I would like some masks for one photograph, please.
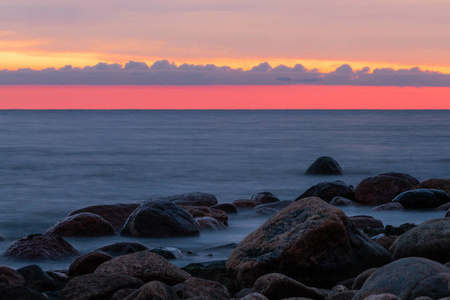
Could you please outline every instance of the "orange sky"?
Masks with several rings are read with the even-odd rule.
[[[309,86],[298,85],[296,86],[172,86],[167,87],[155,86],[97,86],[93,87],[85,86],[0,86],[0,109],[450,109],[450,89],[431,87],[424,88],[406,87],[368,87],[346,86]]]

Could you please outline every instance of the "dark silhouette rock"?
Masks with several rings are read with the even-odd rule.
[[[417,179],[407,174],[401,173],[385,173],[372,177],[366,178],[357,185],[354,191],[356,197],[355,201],[361,204],[370,205],[381,205],[389,202],[402,192],[410,190],[419,183]]]
[[[183,236],[195,236],[199,235],[199,226],[191,214],[179,206],[171,202],[164,200],[157,200],[144,203],[130,215],[121,233],[122,235],[140,237],[160,237]]]
[[[384,226],[381,220],[376,219],[371,216],[359,215],[355,216],[348,217],[350,218],[350,219],[357,228],[361,230],[368,228],[375,229],[384,229]]]
[[[259,205],[271,203],[281,201],[271,193],[269,192],[260,192],[260,193],[253,195],[252,194],[251,200],[255,201],[257,205]]]
[[[262,276],[258,278],[254,285],[253,290],[256,292],[261,294],[270,299],[282,299],[292,297],[303,297],[307,298],[320,300],[325,298],[325,295],[317,289],[309,287],[283,274],[277,273],[271,273]]]
[[[249,199],[240,199],[232,202],[232,203],[238,210],[241,209],[252,209],[257,205],[256,201]]]
[[[210,299],[217,299],[230,298],[230,294],[228,290],[225,286],[218,282],[192,277],[183,282],[172,287],[175,292],[180,299],[188,299],[196,297],[200,297]]]
[[[38,292],[28,288],[24,286],[10,286],[2,284],[0,286],[0,299],[11,300],[48,300],[48,298],[44,295]]]
[[[86,212],[96,214],[100,216],[111,224],[116,231],[117,231],[123,227],[130,214],[141,205],[133,202],[129,204],[121,204],[99,205],[86,207],[72,212],[68,216],[72,216],[76,214]]]
[[[5,250],[4,255],[10,257],[22,259],[54,260],[66,258],[78,255],[78,251],[75,249],[61,237],[56,235],[50,235],[32,234],[18,240],[13,243]]]
[[[446,214],[445,217],[450,217],[450,209],[449,209]]]
[[[351,289],[353,290],[357,290],[361,289],[361,288],[365,282],[378,268],[371,268],[364,271],[356,277],[352,285]]]
[[[238,213],[236,206],[231,203],[222,203],[220,204],[216,204],[218,205],[211,206],[211,208],[221,210],[228,214],[234,214]]]
[[[0,284],[4,284],[8,286],[23,286],[25,283],[25,278],[18,272],[13,269],[10,268],[5,266],[1,266],[0,269]]]
[[[228,287],[232,285],[232,281],[227,272],[225,266],[227,260],[220,260],[216,261],[213,261],[201,263],[192,263],[182,268],[182,269],[190,274],[194,277],[212,281],[217,281]]]
[[[435,208],[436,211],[446,211],[450,209],[450,202],[447,203],[442,205],[441,205]]]
[[[69,281],[60,294],[62,300],[95,299],[111,299],[115,292],[121,289],[128,288],[139,288],[144,284],[142,280],[132,277],[112,273],[110,274],[89,274],[75,277]]]
[[[354,197],[352,188],[344,183],[343,181],[338,180],[336,181],[329,181],[321,182],[313,186],[308,189],[301,195],[295,199],[296,201],[304,198],[313,197],[318,197],[327,202],[330,202],[334,197],[339,196],[346,198],[353,199]]]
[[[391,225],[386,225],[384,232],[387,235],[392,235],[399,236],[403,234],[411,229],[416,227],[417,225],[410,223],[404,223],[397,227],[395,227]]]
[[[330,202],[331,205],[338,206],[344,206],[351,205],[353,204],[352,200],[339,196],[337,196],[333,198],[332,199]]]
[[[200,230],[225,230],[228,228],[224,224],[220,222],[216,219],[211,217],[200,217],[194,219],[198,222]]]
[[[103,236],[114,235],[115,231],[111,224],[100,216],[92,213],[83,212],[85,213],[79,213],[68,217],[58,222],[47,230],[46,234],[54,234],[62,236],[84,236],[88,237],[93,236]]]
[[[412,300],[422,296],[428,296],[434,299],[446,297],[450,296],[450,269],[439,263],[423,258],[411,257],[398,260],[384,266],[375,271],[365,282],[353,299],[356,300],[366,299],[367,296],[389,293],[394,295],[404,300]]]
[[[317,287],[330,287],[339,281],[356,276],[366,269],[383,265],[391,261],[391,254],[358,230],[344,213],[339,209],[318,198],[307,198],[293,203],[267,220],[264,224],[244,239],[233,252],[227,262],[227,269],[232,277],[236,278],[236,288],[251,287],[256,280],[264,274],[276,272],[282,273],[306,285]]]
[[[95,274],[109,274],[124,275],[138,278],[146,282],[152,281],[154,280],[163,282],[169,285],[177,284],[183,282],[192,276],[175,266],[159,255],[148,251],[143,251],[135,253],[116,257],[102,264],[96,269]]]
[[[159,200],[163,200],[168,201],[181,206],[205,206],[210,207],[218,204],[217,199],[214,195],[206,193],[196,192],[181,194],[157,198],[153,199],[149,199],[149,201]]]
[[[385,211],[398,210],[402,210],[405,208],[400,203],[396,202],[391,202],[377,206],[372,209],[374,211]]]
[[[103,263],[112,259],[114,257],[109,254],[104,252],[97,251],[93,251],[85,254],[75,259],[69,267],[68,272],[69,276],[77,276],[94,273],[97,267]]]
[[[423,189],[421,188],[430,189],[434,189],[441,190],[447,193],[448,194],[450,194],[450,179],[428,179],[421,182],[416,186],[415,185],[414,189]]]
[[[226,226],[228,226],[228,217],[226,213],[224,211],[204,206],[180,206],[188,212],[195,218],[206,217],[210,217],[215,219],[219,222]]]
[[[147,283],[140,288],[129,295],[125,300],[142,300],[146,299],[155,300],[161,299],[162,300],[177,300],[179,299],[177,295],[173,289],[169,286],[161,282],[157,281],[152,281]]]
[[[47,274],[42,268],[37,265],[31,265],[20,268],[16,271],[21,274],[25,279],[25,286],[31,289],[35,290],[39,292],[52,291],[58,289],[59,285],[56,281]]]
[[[94,251],[98,251],[107,253],[114,257],[122,255],[129,254],[142,251],[149,250],[149,248],[143,244],[136,242],[119,242],[117,243],[116,243],[104,246],[97,249]]]
[[[399,259],[405,257],[423,257],[443,263],[450,261],[450,218],[440,218],[429,220],[410,230],[401,235],[396,242],[394,250],[394,258]]]
[[[126,300],[128,296],[129,296],[139,289],[128,288],[124,288],[126,289],[121,289],[116,291],[112,297],[111,300]]]
[[[392,201],[393,202],[400,203],[403,207],[411,209],[420,209],[435,208],[450,202],[450,196],[445,192],[441,190],[429,189],[416,189],[414,190],[406,191],[396,196]]]
[[[343,171],[339,164],[332,157],[326,156],[322,156],[317,159],[312,163],[306,171],[305,174],[308,175],[342,175]]]

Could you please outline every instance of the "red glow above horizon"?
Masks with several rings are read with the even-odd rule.
[[[424,88],[406,87],[342,86],[317,86],[303,85],[281,86],[21,86],[0,86],[0,109],[153,109],[450,109],[450,88],[442,87],[428,87]]]

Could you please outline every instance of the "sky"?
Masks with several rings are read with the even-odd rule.
[[[424,71],[429,70],[450,74],[450,1],[442,0],[247,0],[128,0],[84,0],[72,1],[50,0],[0,0],[0,70],[14,71],[23,68],[38,70],[52,67],[58,69],[67,65],[74,67],[94,66],[101,62],[124,65],[130,61],[144,62],[151,66],[157,61],[166,60],[179,66],[183,64],[227,66],[233,69],[249,70],[263,62],[267,62],[273,67],[280,65],[291,67],[301,64],[310,70],[315,69],[322,73],[334,72],[341,65],[348,64],[355,70],[361,70],[367,66],[371,71],[378,68],[409,69],[417,67]]]

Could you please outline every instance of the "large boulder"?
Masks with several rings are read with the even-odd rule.
[[[323,156],[318,158],[309,166],[305,173],[307,175],[342,175],[343,171],[339,164],[331,157],[327,156]]]
[[[228,217],[226,213],[224,211],[204,206],[203,207],[199,206],[180,206],[188,212],[195,218],[206,217],[210,217],[215,219],[219,222],[226,226],[228,226]]]
[[[217,282],[193,277],[186,280],[185,282],[177,284],[172,287],[180,299],[188,299],[196,297],[200,297],[208,299],[226,299],[230,298],[230,294],[228,290],[225,286],[218,282]]]
[[[22,259],[53,260],[62,259],[78,255],[78,251],[74,248],[60,236],[48,234],[43,235],[41,234],[32,234],[18,240],[13,243],[5,250],[4,255],[10,257]]]
[[[396,240],[394,251],[394,258],[397,259],[405,257],[423,257],[444,263],[450,261],[450,218],[440,218],[426,221],[404,233]]]
[[[372,177],[366,178],[357,185],[354,191],[356,197],[355,201],[361,204],[370,205],[380,205],[388,203],[396,196],[405,191],[410,190],[419,183],[417,179],[407,174],[401,173],[385,173]]]
[[[103,263],[112,259],[113,258],[110,254],[103,252],[97,251],[93,251],[76,258],[71,264],[68,271],[69,276],[77,276],[94,273],[97,267]]]
[[[251,287],[256,280],[262,275],[275,272],[282,273],[306,285],[318,287],[331,287],[337,282],[357,275],[366,269],[383,265],[391,261],[391,254],[358,230],[346,215],[339,209],[318,198],[307,198],[295,202],[270,218],[255,231],[250,234],[238,245],[229,258],[226,265],[227,269],[232,277],[236,278],[237,288]]]
[[[395,197],[392,202],[400,203],[404,208],[419,209],[424,209],[435,208],[447,203],[450,202],[450,196],[445,192],[441,190],[431,189],[424,189],[422,188],[403,192]]]
[[[145,245],[137,242],[118,242],[116,243],[115,243],[98,248],[96,251],[104,252],[109,254],[114,257],[133,253],[148,250],[150,249]]]
[[[62,236],[76,236],[80,237],[83,236],[87,237],[94,236],[103,236],[114,235],[115,231],[111,224],[100,216],[92,213],[84,212],[64,218],[66,219],[61,220],[48,229],[46,233],[49,234],[54,234]]]
[[[447,193],[448,194],[450,194],[450,179],[428,179],[421,182],[416,186],[413,188],[418,189],[424,188],[429,189],[434,189],[441,190]]]
[[[72,212],[68,216],[72,216],[79,213],[86,212],[92,213],[96,214],[100,216],[111,224],[116,231],[122,228],[131,213],[141,205],[133,202],[129,204],[119,204],[99,205],[86,207]]]
[[[178,296],[172,288],[161,282],[157,281],[152,281],[147,283],[137,290],[128,295],[126,298],[121,298],[121,300],[147,300],[145,299],[154,300],[179,300]]]
[[[31,289],[35,290],[39,292],[52,291],[56,290],[60,285],[51,277],[40,267],[34,264],[17,269],[17,272],[21,274],[25,279],[25,286]]]
[[[398,260],[384,266],[375,271],[365,282],[363,286],[352,300],[362,300],[369,296],[387,293],[393,294],[403,300],[412,300],[422,296],[426,296],[436,299],[450,296],[450,268],[434,261],[423,258],[412,257]]]
[[[180,194],[152,199],[148,199],[151,201],[158,200],[165,200],[181,206],[205,206],[210,207],[214,205],[218,204],[217,198],[211,194],[199,192],[188,193]]]
[[[353,190],[350,186],[346,185],[343,181],[338,180],[336,181],[329,181],[321,182],[313,186],[308,189],[301,195],[295,199],[296,201],[304,198],[313,197],[318,197],[327,202],[330,202],[334,197],[339,196],[350,199],[354,198]]]
[[[192,276],[175,266],[159,255],[148,251],[143,251],[135,253],[116,257],[102,264],[95,270],[95,274],[117,274],[135,277],[147,282],[155,280],[163,282],[169,285],[177,284],[183,282]]]
[[[121,233],[122,235],[140,237],[161,237],[184,236],[195,236],[199,235],[199,226],[191,214],[179,206],[166,200],[156,200],[144,203],[130,215]]]
[[[18,272],[13,269],[10,268],[5,266],[0,266],[0,284],[4,284],[10,286],[23,286],[25,283],[25,278]]]

